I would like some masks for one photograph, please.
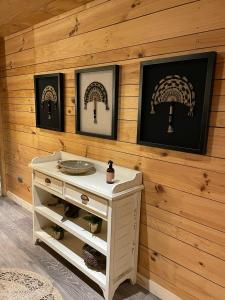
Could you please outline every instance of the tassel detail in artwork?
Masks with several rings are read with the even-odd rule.
[[[174,132],[173,123],[173,111],[174,105],[172,102],[169,109],[169,124],[167,132],[170,133],[170,134]]]

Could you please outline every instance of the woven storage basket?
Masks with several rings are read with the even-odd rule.
[[[83,247],[82,252],[83,250],[83,258],[86,265],[90,268],[92,268],[96,270],[102,270],[106,268],[106,257],[98,251],[87,244],[86,243]]]

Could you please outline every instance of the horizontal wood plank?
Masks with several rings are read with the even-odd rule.
[[[178,190],[167,187],[160,184],[156,184],[152,182],[145,182],[145,190],[143,194],[144,199],[143,200],[148,204],[191,220],[212,228],[225,232],[224,216],[225,214],[225,204],[209,200],[206,198],[199,197],[189,193],[185,193]],[[217,216],[215,219],[215,215]]]
[[[140,243],[149,249],[151,246],[151,240],[148,240],[148,238],[151,233],[151,229],[154,229],[174,238],[202,251],[225,261],[225,255],[224,253],[225,247],[216,244],[210,241],[184,230],[179,227],[170,224],[153,217],[151,216],[148,220],[148,215],[142,213],[142,216],[147,219],[147,224],[141,224],[140,233]]]
[[[207,300],[215,299],[219,300],[222,299],[225,292],[223,288],[205,279],[205,278],[191,272],[187,269],[181,266],[170,260],[158,253],[150,249],[149,250],[142,246],[138,249],[140,249],[140,267],[139,271],[150,278],[152,277],[151,272],[152,272],[161,278],[167,281],[172,284],[175,284],[176,288],[186,291],[187,294],[189,293],[190,295],[182,295],[182,299],[209,299]]]
[[[157,230],[150,228],[146,233],[148,236],[148,241],[150,241],[152,250],[177,263],[182,266],[192,270],[199,275],[206,278],[209,278],[212,282],[224,287],[224,275],[225,269],[223,266],[225,263],[225,261],[219,259],[189,245],[180,241],[161,232]]]
[[[31,172],[27,165],[34,156],[44,155],[53,151],[62,150],[107,162],[110,157],[116,164],[143,171],[145,189],[142,200],[139,271],[142,275],[155,281],[184,299],[190,300],[203,299],[223,299],[225,283],[224,268],[225,228],[224,224],[225,204],[225,150],[224,146],[225,134],[225,29],[224,9],[225,4],[223,0],[198,0],[138,1],[130,0],[116,1],[96,0],[88,5],[36,25],[33,27],[5,39],[5,49],[1,49],[0,72],[0,98],[4,114],[4,135],[7,181],[7,188],[27,201],[31,201]],[[140,63],[143,61],[209,51],[216,51],[217,55],[207,150],[207,155],[200,155],[144,146],[136,144],[139,95]],[[120,70],[118,137],[116,141],[107,140],[75,134],[75,90],[74,69],[106,65],[119,64]],[[35,127],[35,108],[33,75],[60,72],[65,73],[65,132],[56,132]]]

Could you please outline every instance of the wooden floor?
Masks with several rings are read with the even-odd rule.
[[[6,267],[21,268],[39,273],[48,277],[60,291],[64,299],[65,300],[98,300],[103,299],[101,291],[98,287],[85,276],[50,249],[42,243],[35,247],[32,242],[32,218],[31,214],[7,198],[0,198],[0,267]],[[120,286],[115,295],[114,300],[120,300],[124,299],[129,300],[154,300],[159,299],[152,295],[151,295],[145,290],[137,285],[133,286],[127,281]]]

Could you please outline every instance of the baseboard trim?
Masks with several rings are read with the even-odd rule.
[[[143,276],[139,273],[137,275],[137,283],[141,286],[143,287],[162,300],[183,300],[168,290],[161,286],[155,282]]]
[[[9,191],[7,191],[7,196],[13,201],[22,207],[31,212],[33,211],[33,207],[32,204],[26,201],[13,193]]]

